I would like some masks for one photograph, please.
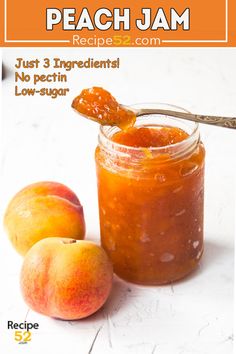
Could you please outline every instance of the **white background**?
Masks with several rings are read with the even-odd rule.
[[[1,128],[0,203],[1,219],[9,199],[21,188],[30,183],[42,180],[55,180],[66,184],[77,193],[84,207],[87,227],[87,239],[99,241],[99,231],[94,154],[99,126],[76,115],[70,107],[72,99],[85,87],[102,86],[112,92],[119,101],[126,104],[145,102],[164,102],[178,105],[197,113],[236,116],[236,49],[205,48],[111,49],[15,49],[3,51],[3,61],[7,68],[7,77],[3,82]],[[97,332],[99,332],[91,353],[176,354],[231,354],[233,338],[233,279],[235,196],[234,190],[235,172],[236,131],[201,125],[201,134],[206,150],[205,219],[205,252],[199,269],[186,279],[171,286],[147,287],[132,285],[115,278],[112,294],[104,307],[88,319],[73,322],[54,320],[29,311],[22,299],[19,289],[19,275],[22,259],[11,246],[3,229],[0,240],[0,270],[1,274],[0,313],[1,352],[9,354],[21,352],[27,353],[88,354]],[[120,69],[107,70],[95,69],[74,70],[68,73],[68,82],[65,86],[71,88],[68,97],[55,99],[44,97],[14,97],[14,64],[17,57],[28,59],[56,57],[67,60],[78,60],[88,58],[103,59],[120,57],[121,62]],[[19,345],[14,340],[13,331],[7,330],[7,320],[24,321],[27,315],[27,321],[39,323],[39,330],[32,333],[32,342],[26,345]],[[51,84],[57,88],[61,84]],[[21,87],[31,86],[22,84]]]

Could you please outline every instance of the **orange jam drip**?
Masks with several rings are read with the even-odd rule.
[[[120,105],[112,95],[107,91],[100,87],[94,87],[82,90],[79,96],[74,99],[72,103],[72,107],[81,114],[97,122],[102,125],[118,126],[122,129],[126,129],[134,125],[136,118],[135,114],[131,111]]]

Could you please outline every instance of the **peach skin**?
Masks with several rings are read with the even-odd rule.
[[[39,182],[28,186],[15,195],[8,206],[4,218],[4,224],[9,238],[16,250],[23,256],[35,243],[43,238],[50,237],[66,237],[78,239],[83,239],[85,234],[85,225],[83,209],[78,198],[69,188],[62,184],[54,182]]]
[[[23,297],[28,306],[33,310],[40,313],[51,317],[68,320],[74,320],[84,318],[96,312],[106,301],[110,293],[112,286],[113,272],[111,263],[105,251],[99,246],[92,242],[87,241],[53,237],[44,239],[36,243],[26,254],[21,271],[20,284]]]

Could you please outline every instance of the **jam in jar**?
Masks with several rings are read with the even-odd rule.
[[[96,150],[96,159],[101,238],[102,245],[112,260],[115,274],[128,281],[141,284],[152,285],[169,283],[184,277],[197,267],[203,251],[203,213],[204,191],[204,164],[205,150],[200,140],[198,124],[162,115],[150,115],[137,118],[135,126],[122,131],[117,127],[100,126],[99,145]],[[156,108],[171,109],[174,107],[155,104]]]

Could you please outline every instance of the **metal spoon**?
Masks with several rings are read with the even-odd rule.
[[[236,129],[236,118],[234,117],[210,116],[209,115],[195,114],[189,113],[170,110],[160,109],[151,108],[149,109],[144,108],[139,109],[135,109],[131,107],[120,105],[126,109],[131,110],[134,112],[137,117],[140,116],[152,114],[155,114],[171,116],[182,119],[193,121],[200,123],[207,124],[224,127],[234,129]]]

